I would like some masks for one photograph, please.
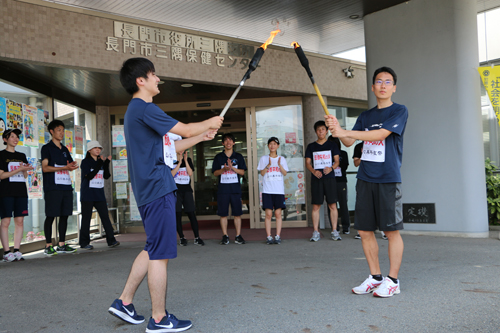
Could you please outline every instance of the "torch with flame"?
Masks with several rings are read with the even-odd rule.
[[[310,69],[308,60],[304,53],[304,52],[301,47],[297,42],[292,42],[291,46],[294,46],[295,52],[297,55],[301,64],[305,69],[311,81],[320,101],[326,115],[329,115],[329,113],[326,105],[321,94]]]
[[[250,74],[257,68],[258,64],[264,53],[268,45],[272,43],[274,38],[281,30],[277,29],[277,30],[272,31],[270,36],[265,43],[260,46],[256,51],[248,66],[248,69],[244,75],[238,87],[234,92],[221,113],[220,116],[223,117],[234,100],[242,87],[248,78],[250,78]]]

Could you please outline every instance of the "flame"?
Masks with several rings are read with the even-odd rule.
[[[292,42],[291,45],[292,46],[295,48],[297,48],[301,46],[296,42]]]
[[[264,48],[262,49],[266,50],[268,45],[272,43],[274,38],[277,34],[281,32],[281,30],[279,29],[272,31],[270,36],[266,41],[266,42],[259,47]]]

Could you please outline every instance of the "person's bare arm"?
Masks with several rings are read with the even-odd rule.
[[[345,146],[349,147],[357,141],[355,140],[370,141],[382,141],[393,132],[385,129],[381,129],[368,131],[358,131],[346,130],[342,129],[336,117],[332,115],[325,115],[325,121],[329,129],[334,137],[338,137],[342,142]]]
[[[24,178],[27,178],[28,176],[27,170],[33,170],[33,168],[31,165],[27,164],[22,164],[19,168],[13,171],[9,171],[9,172],[1,170],[0,171],[0,179],[6,179],[15,175],[20,172],[23,172]]]
[[[223,118],[219,116],[215,116],[204,121],[200,122],[186,124],[179,121],[169,132],[179,135],[183,137],[190,138],[198,135],[210,129],[215,130],[219,129],[222,126]]]
[[[357,167],[360,165],[361,159],[356,157],[354,159],[353,157],[353,161],[356,168]]]
[[[78,167],[78,165],[76,161],[69,163],[71,162],[67,162],[67,165],[62,167],[57,167],[49,166],[48,163],[48,159],[44,159],[42,162],[42,171],[46,173],[49,172],[56,172],[64,170],[72,171],[77,169]]]
[[[193,137],[186,138],[181,140],[175,141],[175,144],[176,152],[179,152],[184,151],[195,145],[199,143],[199,142],[212,140],[215,136],[217,132],[217,130],[208,130],[204,132]]]
[[[180,168],[181,163],[182,162],[178,160],[178,162],[173,170],[172,168],[171,171],[172,176],[175,176]],[[179,156],[178,153],[177,156]]]
[[[306,158],[306,168],[318,179],[322,177],[322,172],[318,170],[315,170],[312,165],[312,159],[307,157]]]

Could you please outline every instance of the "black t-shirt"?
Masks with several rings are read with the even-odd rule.
[[[43,146],[42,145],[41,154],[42,163],[47,158],[49,166],[58,167],[66,166],[68,162],[74,162],[69,151],[65,146],[61,144],[61,148],[57,147],[52,140]],[[70,180],[68,184],[69,171],[65,170],[57,172],[57,180],[56,177],[56,172],[43,172],[43,185],[44,193],[55,190],[65,190],[72,191],[73,189]]]
[[[218,177],[218,194],[241,194],[241,177],[239,174],[235,174],[231,169]],[[217,170],[222,169],[227,162],[228,158],[224,151],[220,152],[222,153],[217,154],[214,158],[212,166],[212,174]],[[244,159],[242,155],[238,153],[233,151],[232,155],[229,157],[231,160],[233,165],[238,167],[236,169],[248,170]]]
[[[346,151],[342,150],[341,149],[339,158],[340,162],[340,165],[342,176],[338,177],[336,177],[336,181],[340,183],[341,182],[347,182],[347,178],[346,171],[349,164],[348,159],[348,155]]]
[[[353,155],[353,159],[356,158],[361,158],[362,154],[363,142],[360,142],[355,146]]]
[[[0,181],[0,197],[20,197],[27,198],[28,196],[26,184],[23,173],[19,172],[13,176]],[[0,169],[5,172],[9,172],[14,170],[19,167],[20,163],[28,163],[25,153],[15,152],[10,152],[6,150],[2,150],[0,153]]]
[[[110,162],[107,158],[104,162],[101,158],[96,161],[91,157],[87,157],[82,160],[80,167],[81,171],[81,178],[80,201],[106,201],[104,190],[104,179],[108,179],[110,177],[109,166]],[[99,173],[102,169],[103,173]]]
[[[330,168],[335,163],[334,156],[336,155],[340,155],[340,151],[338,147],[334,142],[328,140],[324,143],[320,144],[316,142],[310,143],[307,147],[305,155],[306,158],[310,158],[312,163],[313,168],[322,172],[324,168],[315,168],[316,163],[323,163],[328,161],[328,156],[331,160]],[[335,172],[333,171],[328,174],[321,177],[323,178],[335,178]]]
[[[175,181],[179,192],[193,192],[190,182],[191,178],[183,168],[187,168],[183,157],[181,163],[180,168],[177,173],[174,177],[174,181]],[[194,166],[192,161],[190,157],[188,157],[188,163],[193,172],[194,172]],[[178,182],[187,182],[187,184],[182,184]],[[178,161],[174,164],[176,165],[180,162]]]

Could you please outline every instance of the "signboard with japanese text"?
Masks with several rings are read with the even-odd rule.
[[[38,147],[38,128],[39,130],[38,121],[38,108],[23,104],[23,125],[24,145],[32,147]]]
[[[21,133],[19,137],[19,141],[18,145],[23,145],[22,122],[22,104],[20,103],[15,102],[15,101],[8,100],[6,101],[7,109],[7,128],[10,129],[17,129],[21,130]]]
[[[127,160],[113,160],[113,182],[117,182],[128,181],[128,167]]]
[[[65,145],[67,149],[68,149],[70,153],[73,153],[73,149],[74,145],[73,140],[73,132],[69,130],[65,130],[64,141],[65,139]]]
[[[403,223],[419,223],[432,224],[436,224],[435,209],[435,203],[417,203],[413,204],[403,204]]]
[[[75,153],[78,154],[84,154],[83,147],[83,143],[84,137],[83,139],[84,133],[84,128],[81,126],[75,125],[74,129],[75,131]]]
[[[129,184],[121,182],[123,183],[116,183],[116,199],[127,199],[128,194],[127,191],[127,185]]]
[[[126,147],[126,143],[124,131],[124,125],[113,125],[112,128],[112,147]]]
[[[480,74],[482,82],[488,94],[494,112],[497,118],[500,127],[500,65],[492,67],[479,67],[478,70]]]

